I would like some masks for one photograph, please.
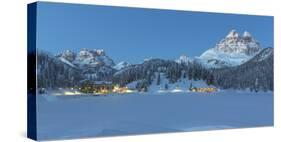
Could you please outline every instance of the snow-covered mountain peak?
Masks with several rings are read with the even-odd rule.
[[[85,67],[93,67],[102,66],[104,65],[112,67],[115,65],[112,59],[108,57],[103,49],[90,49],[82,48],[77,54],[69,50],[66,50],[57,56],[60,60],[72,66]]]
[[[233,39],[238,39],[239,37],[239,33],[234,29],[229,32],[229,33],[226,37],[226,38]]]
[[[104,50],[102,49],[97,49],[94,51],[98,54],[96,55],[104,56],[105,54]]]
[[[81,58],[94,58],[98,56],[106,56],[105,51],[102,49],[89,49],[83,48],[83,50],[82,48],[78,54],[78,57]]]
[[[215,49],[219,52],[224,52],[230,54],[241,54],[252,55],[256,53],[261,49],[260,45],[252,36],[249,32],[245,31],[243,35],[243,37],[240,37],[236,30],[231,30],[229,34],[217,44],[216,43]]]
[[[78,61],[79,60],[83,60],[89,58],[93,58],[94,56],[91,52],[91,51],[85,48],[81,49],[77,56]]]
[[[192,60],[185,55],[182,55],[178,58],[180,59],[175,60],[176,62],[182,64],[180,63],[189,64],[191,61]]]
[[[236,30],[231,30],[228,35],[224,38],[218,43],[216,45],[214,48],[211,48],[204,52],[198,59],[202,61],[204,65],[205,64],[208,64],[208,66],[213,67],[217,67],[217,68],[225,66],[234,66],[239,65],[245,62],[258,53],[262,49],[259,43],[253,37],[250,33],[246,31],[244,32],[242,38]]]
[[[246,30],[243,34],[243,38],[252,38],[252,35],[247,31]]]
[[[75,58],[76,54],[70,50],[66,50],[64,51],[59,55],[57,55],[71,62],[75,60]]]
[[[189,60],[187,59],[189,58],[185,55],[181,55],[179,59],[185,61]]]

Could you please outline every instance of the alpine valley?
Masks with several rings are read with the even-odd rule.
[[[122,86],[126,86],[141,91],[153,91],[155,87],[167,89],[193,85],[202,86],[213,86],[222,89],[234,89],[243,90],[247,89],[253,91],[273,91],[273,47],[263,48],[260,44],[249,32],[244,32],[241,36],[236,30],[231,30],[228,35],[213,47],[207,50],[199,56],[191,58],[184,55],[175,60],[153,58],[144,60],[141,64],[131,64],[127,61],[123,61],[115,64],[114,60],[109,57],[103,49],[82,49],[77,53],[67,50],[61,53],[54,55],[45,51],[37,49],[37,66],[38,88],[50,88],[54,89],[63,88],[69,88],[75,86],[79,86],[84,82],[102,81],[109,82]]]

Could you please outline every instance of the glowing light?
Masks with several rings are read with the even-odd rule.
[[[205,92],[209,93],[218,91],[218,89],[210,87],[206,87],[208,88],[194,88],[190,91],[195,92]]]
[[[74,92],[66,91],[63,93],[66,95],[75,95],[75,93]]]
[[[170,92],[183,92],[183,90],[179,89],[175,89]]]
[[[79,95],[83,93],[76,91],[75,90],[75,94]]]
[[[135,91],[132,90],[126,90],[126,93],[131,93]]]

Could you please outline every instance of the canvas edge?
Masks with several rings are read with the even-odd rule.
[[[37,13],[37,2],[35,2],[27,5],[27,54],[27,137],[34,140],[37,140],[37,118],[36,97],[36,83],[37,85],[36,76],[36,33]]]

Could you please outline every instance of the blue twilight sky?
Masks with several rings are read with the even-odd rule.
[[[143,59],[151,57],[169,59],[175,59],[182,55],[186,55],[190,57],[198,56],[208,49],[214,47],[217,42],[227,35],[230,30],[235,29],[242,34],[245,30],[250,32],[261,44],[264,47],[273,47],[273,17],[263,16],[236,15],[208,13],[182,11],[162,10],[150,9],[115,7],[54,3],[39,2],[38,7],[37,28],[37,48],[43,49],[52,53],[57,54],[67,49],[77,52],[82,48],[97,49],[104,49],[107,55],[109,56],[117,63],[121,61],[127,61],[131,63],[141,63]]]

